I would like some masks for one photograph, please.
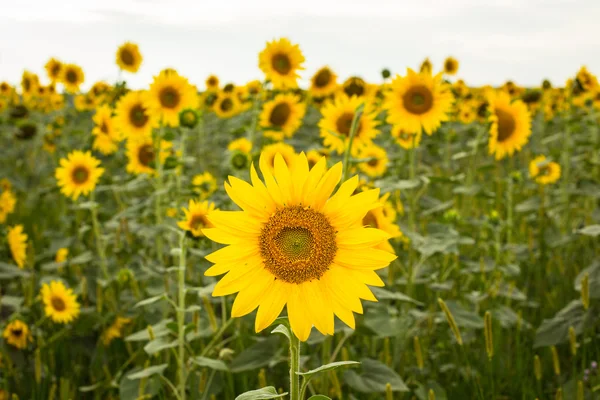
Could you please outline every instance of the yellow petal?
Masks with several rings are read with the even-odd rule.
[[[201,230],[204,235],[211,240],[223,244],[235,244],[244,239],[239,237],[238,237],[217,228],[207,228]]]
[[[301,295],[301,290],[299,285],[295,285],[294,289],[290,295],[287,304],[288,316],[292,330],[299,340],[305,342],[308,338],[312,328],[312,323],[306,312],[306,307]]]
[[[284,205],[290,205],[292,198],[292,181],[289,169],[283,157],[280,153],[276,153],[274,161],[274,175],[278,185],[281,196],[282,201]]]
[[[248,213],[241,211],[222,211],[218,210],[212,212],[207,215],[207,219],[217,228],[237,233],[244,236],[255,236],[259,234],[263,225],[254,218],[250,217]]]
[[[300,196],[302,200],[302,204],[310,204],[309,200],[310,200],[313,195],[314,191],[326,170],[326,160],[323,156],[312,168],[309,172]]]
[[[260,250],[257,244],[249,243],[240,243],[235,245],[231,245],[218,250],[210,254],[205,256],[205,259],[213,263],[223,263],[235,261],[242,260],[247,257],[258,254]]]
[[[342,247],[350,249],[361,249],[376,246],[390,238],[390,235],[382,230],[374,228],[356,228],[342,231],[337,233],[336,237],[336,241],[339,247]]]
[[[254,282],[253,281],[256,276],[260,276],[264,269],[262,265],[255,262],[246,262],[248,263],[241,264],[235,268],[230,270],[216,285],[213,291],[213,297],[222,296],[238,292]]]
[[[255,322],[255,331],[259,332],[271,325],[276,318],[280,315],[287,301],[291,291],[290,284],[277,280],[272,286],[269,292],[265,292],[263,298],[260,303]]]
[[[233,305],[231,313],[231,317],[241,317],[251,312],[259,306],[262,297],[271,290],[271,287],[276,278],[266,270],[262,277],[254,279],[253,283],[238,293]]]
[[[313,200],[312,204],[313,208],[318,210],[322,209],[340,180],[342,175],[342,164],[343,163],[339,162],[332,167],[322,178],[318,184],[313,195]]]
[[[337,264],[341,266],[345,266],[358,269],[378,269],[383,268],[389,265],[389,263],[397,258],[395,254],[382,250],[371,248],[365,248],[358,251],[346,249],[347,248],[339,248],[336,254],[334,261]]]
[[[309,315],[311,316],[315,326],[323,335],[334,335],[334,317],[328,298],[322,290],[318,280],[309,282],[302,283],[304,301]]]

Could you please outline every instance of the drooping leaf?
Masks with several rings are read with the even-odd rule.
[[[264,388],[247,392],[237,396],[235,400],[266,400],[278,398],[281,398],[287,395],[287,391],[286,393],[279,394],[274,387],[270,386]]]
[[[344,380],[349,386],[355,390],[365,393],[385,392],[387,383],[389,383],[393,391],[410,391],[400,376],[393,370],[384,364],[376,360],[370,359],[361,359],[362,369],[360,373],[353,370],[349,370],[344,373]]]
[[[146,368],[138,372],[131,374],[130,374],[126,377],[130,380],[136,380],[149,377],[156,374],[162,374],[164,370],[168,367],[168,363],[164,363]]]
[[[191,358],[191,361],[195,364],[202,367],[206,367],[215,370],[228,372],[229,368],[224,362],[220,360],[216,360],[204,357],[199,356]]]

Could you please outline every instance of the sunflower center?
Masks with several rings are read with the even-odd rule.
[[[208,86],[216,86],[217,84],[217,79],[214,77],[210,77],[208,80]]]
[[[138,159],[141,164],[145,166],[149,166],[150,164],[154,159],[154,151],[151,144],[146,144],[139,148],[138,153]]]
[[[191,220],[190,221],[190,227],[192,230],[196,230],[200,228],[208,226],[208,222],[205,216],[203,215],[193,215]]]
[[[73,181],[77,184],[81,184],[85,183],[88,179],[89,175],[89,171],[86,167],[82,166],[77,166],[72,172],[72,177]]]
[[[516,126],[516,122],[514,117],[511,113],[501,109],[496,109],[495,113],[498,119],[497,123],[498,125],[498,131],[497,142],[503,142],[510,138],[513,134],[515,130]]]
[[[65,310],[66,309],[66,305],[63,299],[55,296],[56,297],[52,297],[51,302],[52,306],[56,311],[61,312]]]
[[[26,90],[24,91],[29,91],[31,86],[31,83],[29,79],[24,79],[23,82],[23,88]]]
[[[162,106],[166,108],[170,108],[172,109],[177,107],[180,102],[180,96],[179,92],[172,87],[165,87],[160,91],[159,96],[160,101]]]
[[[18,338],[19,337],[23,334],[23,330],[20,328],[15,328],[17,329],[12,329],[11,332],[12,335]]]
[[[227,98],[220,102],[220,109],[224,112],[230,111],[233,107],[233,101],[229,98]]]
[[[311,209],[306,209],[301,206],[294,206],[281,209],[275,212],[263,228],[259,239],[261,255],[266,269],[279,279],[285,282],[298,284],[315,279],[319,279],[328,269],[332,263],[337,252],[336,237],[336,232],[325,215]]]
[[[371,160],[367,162],[368,165],[372,167],[376,167],[379,163],[379,160],[376,158],[372,158]]]
[[[433,103],[433,95],[430,89],[423,85],[417,85],[408,89],[408,91],[402,96],[403,104],[406,110],[413,114],[421,115],[431,110]]]
[[[129,114],[130,120],[131,123],[136,127],[140,128],[146,125],[147,121],[148,121],[148,117],[145,112],[145,110],[142,106],[141,104],[137,104],[131,109]]]
[[[328,69],[324,69],[320,71],[319,71],[315,77],[314,80],[314,85],[319,88],[321,88],[325,87],[330,83],[332,76],[331,71]]]
[[[73,84],[77,82],[77,74],[75,71],[71,70],[70,70],[66,72],[65,78],[67,82]]]
[[[350,112],[345,112],[338,118],[336,122],[336,126],[337,132],[345,136],[349,136],[352,126],[352,122],[354,118],[354,113]],[[362,122],[358,121],[358,126],[356,132],[360,132],[361,127],[361,123]]]
[[[103,121],[100,127],[100,131],[105,134],[108,134],[108,127],[106,121]]]
[[[54,64],[51,69],[51,72],[52,76],[57,76],[59,73],[61,68],[60,64]]]
[[[286,103],[278,103],[273,109],[270,115],[269,120],[270,124],[274,126],[282,127],[287,121],[290,116],[291,112],[291,107]]]
[[[539,171],[538,175],[547,176],[551,174],[551,169],[549,165],[550,164],[546,164],[540,167],[539,166]]]
[[[272,61],[272,68],[280,74],[285,75],[291,71],[292,67],[291,62],[288,55],[282,53],[278,53],[273,56]]]
[[[365,92],[365,88],[363,83],[357,80],[353,80],[351,83],[345,86],[344,91],[350,97],[354,95],[358,96],[362,96]]]
[[[133,53],[127,49],[123,49],[121,52],[120,57],[121,55],[121,59],[124,64],[129,66],[134,64],[135,60]]]
[[[449,72],[451,72],[455,70],[454,62],[450,60],[447,60],[445,63],[445,70]]]

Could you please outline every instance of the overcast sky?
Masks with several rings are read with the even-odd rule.
[[[115,51],[123,41],[132,41],[139,44],[144,60],[139,73],[125,75],[131,87],[145,87],[162,68],[173,67],[201,88],[207,75],[215,73],[224,81],[242,83],[263,76],[258,68],[258,54],[268,40],[284,36],[299,44],[307,60],[302,76],[305,80],[323,65],[329,64],[343,79],[353,74],[377,83],[380,79],[379,71],[384,67],[402,74],[407,66],[416,67],[428,56],[438,69],[446,56],[452,55],[460,61],[459,77],[473,85],[500,84],[509,79],[523,85],[538,85],[544,77],[560,85],[584,63],[592,72],[600,73],[600,0],[422,0],[418,1],[382,0],[298,0],[294,1],[246,0],[0,0],[0,80],[18,82],[24,67],[45,76],[43,66],[50,56],[82,65],[86,75],[86,86],[101,79],[113,82],[116,78]]]

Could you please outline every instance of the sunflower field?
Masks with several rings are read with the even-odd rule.
[[[300,46],[283,37],[267,43],[258,56],[262,79],[245,83],[225,83],[215,75],[194,84],[174,69],[163,69],[144,90],[129,89],[126,78],[144,65],[139,46],[128,41],[115,51],[120,79],[116,82],[87,82],[83,67],[52,58],[36,73],[24,70],[21,82],[0,82],[0,400],[139,399],[213,400],[325,400],[600,399],[600,89],[598,79],[583,66],[559,87],[546,80],[537,87],[522,87],[508,80],[502,87],[473,87],[458,78],[459,61],[449,56],[438,68],[427,59],[417,69],[382,70],[379,82],[339,76],[329,66],[306,72]]]

